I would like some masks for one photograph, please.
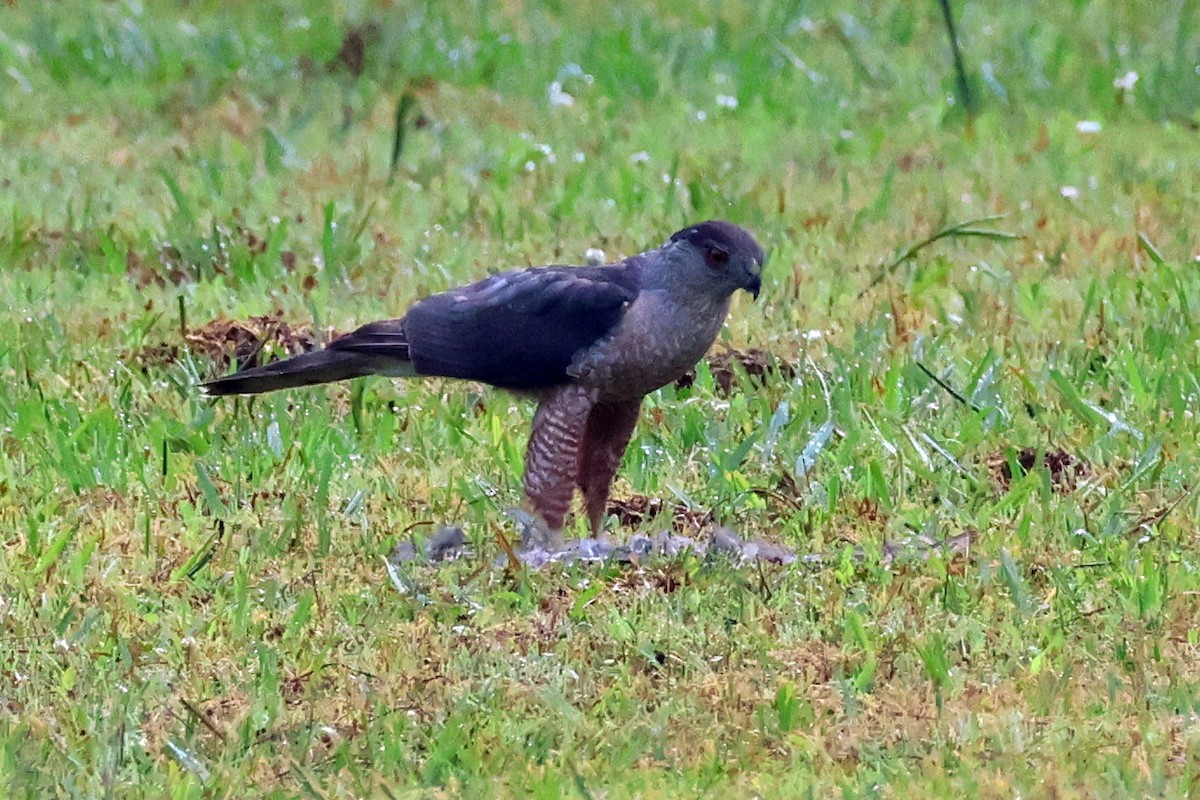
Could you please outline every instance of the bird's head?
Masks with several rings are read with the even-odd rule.
[[[663,249],[671,255],[673,279],[718,295],[724,298],[740,289],[748,291],[756,300],[761,289],[761,276],[764,260],[764,251],[752,235],[733,223],[718,220],[702,222],[674,233]]]

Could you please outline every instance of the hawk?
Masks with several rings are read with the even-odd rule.
[[[604,266],[551,266],[509,271],[416,301],[403,317],[370,323],[330,343],[326,348],[235,373],[203,384],[202,391],[211,396],[253,394],[373,375],[407,378],[433,376],[476,381],[536,398],[538,404],[525,457],[524,492],[545,533],[558,537],[577,487],[581,490],[593,536],[602,532],[611,485],[635,427],[644,396],[678,379],[704,357],[725,321],[733,293],[743,289],[758,299],[765,253],[750,233],[728,221],[707,221],[679,230],[662,246]]]

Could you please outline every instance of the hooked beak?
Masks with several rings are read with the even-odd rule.
[[[765,259],[761,257],[750,258],[743,262],[742,273],[744,281],[741,285],[744,290],[751,294],[754,300],[757,300],[760,294],[762,286],[762,281],[761,277]]]
[[[762,289],[762,263],[756,259],[745,272],[746,281],[742,284],[742,288],[749,292],[751,297],[758,300],[758,294]]]

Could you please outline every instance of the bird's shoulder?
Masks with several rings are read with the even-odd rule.
[[[510,313],[537,315],[549,313],[609,309],[631,302],[637,296],[639,265],[633,259],[607,265],[578,267],[556,265],[504,271],[474,283],[431,297],[449,305],[448,310],[464,313],[476,313],[483,309],[501,308]]]

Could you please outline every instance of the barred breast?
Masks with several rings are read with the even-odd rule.
[[[620,326],[614,334],[589,348],[573,361],[569,371],[581,385],[596,387],[604,400],[619,400],[639,398],[678,379],[702,358],[714,342],[729,309],[730,299],[712,300],[699,298],[696,302],[684,305],[670,301],[657,291],[643,291],[629,308]]]

